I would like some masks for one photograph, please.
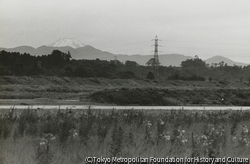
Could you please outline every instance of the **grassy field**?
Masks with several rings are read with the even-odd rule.
[[[1,110],[0,125],[0,163],[7,164],[14,164],[18,163],[23,164],[47,164],[51,163],[56,164],[78,164],[85,163],[85,157],[141,157],[145,158],[152,157],[177,157],[181,158],[190,157],[240,157],[250,158],[250,134],[249,130],[250,124],[250,111],[233,111],[229,110],[219,111],[190,111],[180,110],[176,111],[146,110],[93,110],[89,109],[85,110],[18,110],[8,109],[10,110]]]
[[[32,77],[22,76],[2,76],[0,79],[0,104],[5,105],[47,105],[51,104],[72,105],[70,104],[81,105],[95,104],[130,105],[134,104],[141,105],[211,105],[246,105],[250,103],[248,98],[250,89],[249,84],[235,81],[228,82],[216,81],[211,82],[205,81],[181,81],[167,80],[163,81],[134,79],[115,79],[93,78],[64,77],[46,76],[36,76]],[[222,102],[223,97],[226,101]],[[135,100],[139,100],[136,103]]]

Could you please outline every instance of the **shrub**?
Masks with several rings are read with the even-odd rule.
[[[149,71],[146,78],[150,80],[156,79],[155,78],[153,72]]]

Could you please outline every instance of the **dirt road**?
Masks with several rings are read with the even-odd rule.
[[[0,109],[12,109],[10,108],[19,109],[90,109],[116,109],[120,110],[133,109],[155,110],[250,110],[250,106],[110,106],[84,105],[0,105]]]

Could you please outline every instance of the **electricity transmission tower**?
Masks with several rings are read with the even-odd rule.
[[[153,70],[155,70],[152,72],[155,72],[156,78],[156,79],[160,80],[159,69],[158,71],[160,63],[159,61],[158,50],[158,45],[159,47],[158,42],[159,40],[157,36],[154,38],[156,39],[152,39],[155,41],[154,48],[154,57],[149,60],[146,64],[149,66],[153,66]]]
[[[150,65],[156,67],[160,65],[158,54],[158,45],[159,47],[158,42],[158,37],[156,36],[154,40],[155,41],[154,48],[155,46],[154,51],[154,58],[152,58],[145,64]]]
[[[154,61],[155,59],[154,64],[155,66],[159,66],[160,64],[158,54],[158,39],[156,35],[155,40],[155,42],[154,47],[155,45],[154,54]]]

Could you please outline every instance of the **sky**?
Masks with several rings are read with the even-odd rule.
[[[31,46],[35,48],[52,43],[62,38],[75,38],[81,41],[86,45],[90,45],[98,49],[116,54],[124,54],[131,55],[136,54],[149,55],[154,53],[154,39],[156,34],[161,41],[159,41],[159,55],[164,54],[181,54],[189,56],[193,56],[197,55],[202,59],[206,59],[218,55],[226,57],[238,62],[250,63],[250,0],[143,0],[34,0],[0,0],[0,47],[11,48],[24,45]]]

